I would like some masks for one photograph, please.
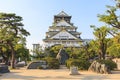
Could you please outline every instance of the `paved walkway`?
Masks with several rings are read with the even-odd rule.
[[[0,80],[120,80],[120,71],[116,71],[112,72],[114,74],[97,74],[92,72],[86,71],[79,71],[80,75],[69,75],[69,71],[68,69],[64,69],[50,70],[38,70],[40,69],[36,70],[31,69],[33,70],[19,69],[17,70],[11,70],[11,72],[9,73],[2,74],[2,76],[0,76]]]

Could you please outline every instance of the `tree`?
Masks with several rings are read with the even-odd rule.
[[[120,34],[116,35],[113,39],[112,37],[109,45],[109,46],[107,50],[108,55],[114,58],[120,58]]]
[[[88,42],[85,42],[82,46],[81,44],[81,48],[84,50],[86,58],[89,60],[90,59],[90,55],[89,50],[90,46]]]
[[[109,25],[110,26],[120,29],[120,16],[119,18],[120,8],[120,1],[119,0],[115,0],[118,2],[115,4],[119,5],[119,6],[114,5],[116,6],[108,6],[107,4],[107,8],[109,9],[107,9],[105,14],[99,15],[101,14],[98,15],[99,21],[101,21]]]
[[[16,59],[20,61],[25,61],[26,62],[30,60],[30,57],[29,50],[21,44],[17,44],[15,47],[15,51],[17,54],[16,55]]]
[[[34,55],[32,57],[36,59],[39,59],[44,58],[45,54],[44,53],[41,45],[39,43],[38,46],[34,49],[33,49],[32,53],[33,51]]]
[[[113,44],[113,45],[109,47],[107,51],[109,55],[115,58],[120,58],[120,44]]]
[[[120,8],[120,0],[115,0],[116,2],[116,7]]]
[[[100,55],[101,55],[102,58],[103,56],[103,60],[105,56],[104,55],[106,54],[106,50],[107,50],[109,54],[114,54],[112,50],[117,50],[116,53],[115,54],[119,53],[117,51],[119,51],[120,36],[120,15],[119,17],[120,9],[120,0],[113,0],[117,3],[114,3],[117,5],[111,6],[107,5],[107,7],[106,5],[107,9],[104,15],[103,13],[102,15],[100,14],[98,15],[99,21],[101,21],[107,24],[107,26],[111,27],[110,28],[106,28],[108,27],[104,28],[103,27],[97,28],[93,27],[95,32],[94,31],[94,35],[98,38],[96,39],[98,43],[98,45],[100,47],[98,47]],[[108,33],[112,35],[113,36],[113,40],[112,38],[110,39],[106,39],[106,36]],[[114,47],[118,46],[117,47],[119,48],[112,48]],[[97,43],[95,43],[96,44],[97,46]],[[109,43],[109,48],[108,46]]]
[[[109,30],[110,29],[105,26],[99,27],[101,28],[96,28],[95,26],[91,26],[91,28],[95,29],[94,30],[93,34],[95,35],[97,42],[96,46],[97,44],[98,46],[98,51],[100,58],[101,59],[105,59],[106,52],[107,48],[108,39],[105,38],[107,37]]]
[[[120,34],[120,30],[119,32],[120,26],[120,14],[119,16],[120,10],[120,0],[114,0],[116,1],[116,5],[112,6],[107,5],[106,7],[107,7],[106,13],[101,15],[101,14],[98,15],[99,21],[101,21],[107,24],[108,26],[113,27],[112,32],[110,30],[109,32],[114,38],[115,36]],[[120,37],[117,38],[119,41]],[[116,29],[115,30],[115,28],[116,28]]]
[[[3,59],[2,62],[3,62],[7,65],[9,65],[10,55],[11,57],[10,51],[11,53],[9,46],[8,45],[4,45],[3,42],[0,42],[0,55]]]
[[[25,36],[31,35],[30,34],[30,33],[26,31],[23,27],[24,25],[22,23],[22,17],[15,15],[17,14],[11,13],[0,13],[0,39],[3,43],[8,45],[10,47],[11,53],[11,67],[14,68],[15,68],[15,55],[16,55],[14,47],[15,47],[15,46],[18,42],[17,41],[19,40],[16,40],[21,38],[20,35]]]
[[[77,59],[79,58],[80,50],[80,49],[73,47],[70,47],[66,48],[66,50],[67,54],[68,53],[70,58]]]
[[[29,49],[26,48],[26,44],[25,41],[26,43],[26,38],[22,36],[21,35],[21,40],[20,38],[18,42],[20,42],[16,44],[14,48],[16,53],[17,53],[16,56],[17,60],[24,61],[26,62],[31,60],[30,59]]]
[[[49,53],[50,51],[49,56],[55,58],[56,58],[57,54],[58,54],[60,49],[64,48],[63,47],[62,45],[55,45],[51,47]]]

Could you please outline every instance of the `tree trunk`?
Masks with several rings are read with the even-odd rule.
[[[14,69],[15,69],[15,51],[13,46],[11,42],[9,41],[8,43],[11,49],[11,55],[12,53],[11,62],[11,68]]]
[[[102,59],[101,49],[100,51],[99,49],[99,59]]]
[[[101,40],[100,45],[100,49],[101,59],[105,59],[106,52],[107,44],[103,42],[105,41]]]
[[[107,46],[107,42],[102,44],[103,45],[102,48],[102,58],[105,59],[106,52]]]
[[[11,68],[14,69],[15,69],[15,54],[13,50],[12,49],[12,53],[11,64]]]

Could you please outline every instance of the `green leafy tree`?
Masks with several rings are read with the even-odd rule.
[[[30,33],[26,31],[23,27],[22,21],[22,17],[15,15],[17,14],[11,13],[0,13],[0,39],[3,43],[8,45],[10,47],[11,53],[11,67],[14,68],[15,68],[15,57],[16,53],[14,48],[15,46],[18,42],[17,41],[19,40],[16,40],[21,38],[20,35],[25,36],[31,35],[29,34]]]
[[[56,45],[51,47],[49,52],[50,52],[49,56],[51,57],[56,58],[57,55],[60,49],[64,47],[61,45]]]
[[[106,12],[104,14],[100,14],[98,15],[99,21],[106,23],[108,26],[113,27],[111,32],[110,30],[109,32],[114,38],[117,34],[118,36],[120,33],[119,28],[120,30],[120,0],[113,0],[117,3],[116,4],[112,6],[108,5],[106,6],[107,8]],[[119,41],[120,37],[117,38]],[[116,28],[116,29],[115,30],[115,28]]]
[[[24,62],[30,61],[30,56],[29,51],[25,46],[24,48],[23,44],[17,44],[15,47],[15,51],[17,54],[16,55],[16,59],[18,59],[20,61],[26,61]]]
[[[109,25],[110,26],[120,29],[120,19],[119,15],[120,11],[120,8],[119,8],[115,6],[108,6],[107,4],[107,8],[109,9],[107,9],[105,14],[99,15],[101,14],[98,15],[99,21],[101,21]],[[118,3],[117,2],[117,4],[118,4]]]
[[[113,44],[113,45],[109,47],[107,51],[109,55],[115,58],[120,58],[120,44]]]
[[[19,43],[16,44],[14,50],[15,48],[16,55],[16,59],[19,59],[19,61],[26,61],[24,62],[30,61],[30,56],[29,49],[26,48],[26,38],[21,35],[20,38],[21,39],[17,39],[18,41],[17,42]]]
[[[10,55],[11,51],[12,50],[10,50],[8,45],[4,45],[1,41],[0,44],[0,56],[4,59],[2,61],[7,65],[9,65],[9,62],[11,54]]]
[[[80,50],[79,49],[74,47],[69,47],[71,48],[66,48],[66,52],[69,54],[70,58],[76,59],[80,57],[79,56]],[[68,53],[67,50],[68,50],[70,49],[70,51]]]
[[[89,50],[90,46],[89,43],[85,42],[85,43],[81,45],[81,49],[83,49],[85,55],[83,56],[87,57],[85,58],[89,60],[90,58],[90,54]]]
[[[116,2],[116,7],[119,8],[120,8],[120,0],[115,0]]]
[[[98,45],[98,51],[100,59],[105,59],[106,52],[108,43],[109,40],[106,38],[108,34],[109,28],[108,28],[104,26],[103,26],[99,28],[94,27],[96,26],[91,26],[94,30],[93,34],[94,34],[97,41],[96,45]]]
[[[107,46],[104,51],[100,51],[99,49],[100,53],[102,52],[103,54],[105,50],[105,53],[107,49],[107,51],[109,54],[109,55],[117,57],[119,57],[118,52],[119,54],[119,50],[120,36],[120,30],[119,32],[120,26],[120,14],[119,16],[120,12],[120,0],[113,0],[115,1],[115,5],[112,6],[110,5],[105,6],[107,7],[107,9],[104,14],[100,14],[98,15],[99,21],[106,23],[108,27],[109,26],[110,27],[109,30],[106,31],[107,35],[109,33],[110,34],[114,37],[113,38],[109,39],[109,43],[107,39],[107,45]],[[98,38],[97,42],[98,40],[99,44],[104,43],[106,40],[102,41],[102,38],[100,41]],[[97,48],[100,49],[100,47]]]
[[[45,53],[43,52],[42,45],[41,47],[39,43],[38,47],[35,47],[37,48],[32,51],[34,54],[32,57],[34,57],[32,58],[39,60],[37,59],[41,59],[45,57]]]

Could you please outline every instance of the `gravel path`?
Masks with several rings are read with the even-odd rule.
[[[79,71],[80,75],[69,75],[69,73],[70,73],[68,69],[64,69],[50,70],[38,70],[40,69],[36,70],[31,69],[33,70],[19,69],[17,70],[11,70],[10,73],[1,74],[3,75],[1,77],[0,75],[0,80],[120,80],[120,71],[116,71],[112,72],[114,74],[99,74],[87,71]]]

